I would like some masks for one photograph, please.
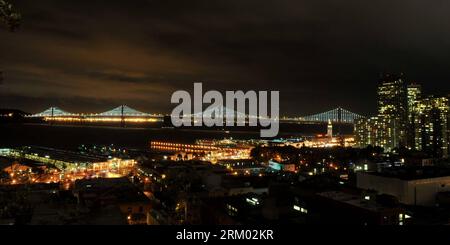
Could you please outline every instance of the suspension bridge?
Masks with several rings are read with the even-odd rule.
[[[357,119],[364,118],[364,116],[358,114],[342,108],[340,107],[339,107],[334,109],[324,112],[312,115],[305,116],[291,119],[291,120],[296,121],[315,122],[319,122],[323,123],[331,121],[332,123],[336,123],[353,124]]]
[[[44,111],[30,116],[28,117],[35,118],[41,118],[45,121],[54,122],[66,122],[81,123],[85,122],[94,123],[103,123],[120,122],[123,127],[126,122],[136,123],[155,122],[162,122],[164,115],[158,114],[151,114],[142,112],[134,109],[125,105],[120,106],[104,112],[98,113],[74,113],[68,112],[57,107],[51,107]]]
[[[108,120],[115,121],[121,120],[138,122],[143,121],[162,121],[165,115],[147,113],[139,111],[125,105],[120,106],[108,111],[99,113],[73,113],[65,111],[57,107],[51,107],[39,113],[34,114],[28,117],[43,118],[47,120],[73,120],[108,121]],[[281,117],[277,119],[281,122],[296,123],[326,123],[330,121],[334,123],[353,124],[357,119],[364,118],[364,116],[339,107],[334,109],[320,113],[298,117]],[[232,114],[236,118],[255,118],[259,119],[264,118],[254,115],[250,115],[224,107],[218,108],[208,109],[201,113],[191,114],[192,117],[200,117],[206,113],[210,115],[216,112],[223,118],[230,118]]]

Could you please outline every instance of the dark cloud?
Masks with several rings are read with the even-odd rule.
[[[0,32],[0,66],[4,71],[5,82],[1,87],[2,106],[17,107],[32,111],[55,104],[68,107],[75,111],[87,109],[100,111],[106,108],[126,103],[149,112],[170,111],[170,94],[177,89],[192,89],[193,82],[203,81],[206,89],[226,90],[247,89],[263,90],[276,89],[281,91],[281,109],[283,114],[294,115],[309,114],[340,106],[366,115],[375,111],[375,88],[380,72],[404,72],[410,80],[421,82],[430,94],[450,90],[449,57],[446,52],[450,47],[450,17],[447,12],[450,2],[443,0],[430,1],[411,0],[349,1],[279,0],[275,1],[239,0],[218,1],[212,0],[194,0],[74,1],[46,0],[34,1],[16,0],[16,5],[24,17],[23,24],[18,33]]]

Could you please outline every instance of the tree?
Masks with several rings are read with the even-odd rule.
[[[11,31],[15,31],[19,26],[21,22],[21,15],[17,12],[16,12],[11,4],[4,0],[0,0],[0,22],[5,23],[8,28]]]
[[[4,0],[0,0],[0,23],[4,23],[10,31],[14,31],[19,27],[21,20],[21,15],[17,12],[16,12],[11,4]],[[2,84],[3,80],[3,73],[4,72],[0,71],[0,85]]]

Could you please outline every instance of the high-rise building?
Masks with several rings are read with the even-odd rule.
[[[417,107],[421,99],[422,93],[421,85],[420,85],[416,83],[412,83],[407,85],[407,95],[408,111],[408,115],[407,138],[407,145],[409,149],[417,149],[416,139],[415,135],[416,127],[417,127],[415,118],[417,113]]]
[[[415,149],[425,152],[435,157],[446,157],[449,153],[449,110],[449,99],[446,97],[428,97],[421,100],[416,104],[415,109],[414,123],[415,127]]]
[[[402,75],[394,75],[386,74],[381,78],[378,88],[378,113],[379,123],[381,123],[383,133],[380,140],[379,145],[383,147],[388,151],[394,150],[394,148],[407,145],[407,129],[408,107],[407,87]]]
[[[407,85],[407,94],[408,108],[408,112],[409,114],[412,113],[411,109],[413,109],[416,103],[420,101],[422,94],[422,90],[421,85],[416,83],[412,83]]]
[[[378,146],[383,147],[382,137],[383,135],[383,130],[382,123],[378,117],[372,117],[370,118],[363,118],[355,120],[355,141],[357,147],[364,148],[370,145],[373,146]]]
[[[392,76],[386,75],[382,80],[378,88],[378,115],[375,117],[355,120],[355,137],[356,145],[360,147],[366,147],[369,145],[382,147],[387,151],[391,151],[395,148],[401,146],[406,146],[410,149],[422,151],[434,157],[446,157],[449,155],[450,143],[450,118],[449,97],[423,97],[421,91],[421,86],[417,84],[406,85],[401,76]]]

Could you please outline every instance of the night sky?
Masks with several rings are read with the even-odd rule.
[[[31,112],[42,111],[53,104],[72,112],[102,112],[124,103],[141,111],[169,113],[173,106],[169,103],[172,92],[179,89],[192,89],[194,82],[203,82],[205,89],[228,90],[280,90],[281,114],[295,116],[320,112],[339,106],[364,115],[373,114],[376,110],[376,85],[381,72],[404,72],[409,80],[420,82],[427,93],[444,94],[450,92],[450,0],[380,0],[374,1],[352,0],[221,0],[146,0],[119,1],[43,0],[11,0],[23,16],[23,24],[17,32],[11,33],[4,28],[0,30],[0,68],[5,79],[0,87],[0,107],[16,108]]]

